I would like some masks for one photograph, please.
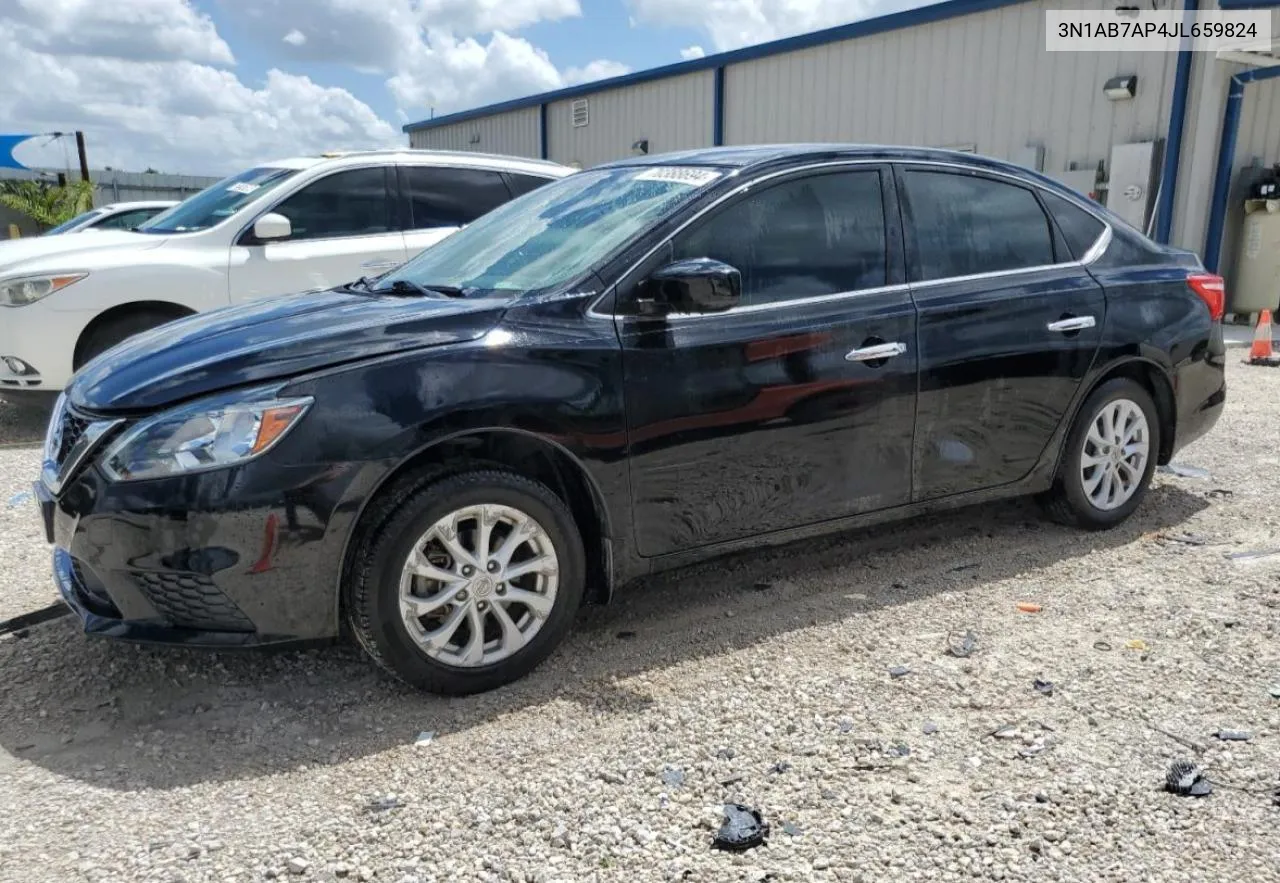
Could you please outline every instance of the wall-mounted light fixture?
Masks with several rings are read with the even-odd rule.
[[[1137,75],[1122,75],[1110,79],[1105,83],[1103,91],[1107,98],[1114,101],[1131,99],[1136,95]]]
[[[640,139],[633,143],[632,148],[633,153],[640,155],[644,155],[648,154],[649,148],[649,141],[646,139]]]

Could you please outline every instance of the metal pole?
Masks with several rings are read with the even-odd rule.
[[[83,131],[76,131],[75,133],[82,181],[86,182],[90,181],[90,177],[84,135]]]

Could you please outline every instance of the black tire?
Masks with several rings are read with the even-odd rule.
[[[543,484],[501,469],[478,469],[440,477],[423,476],[400,483],[368,516],[376,526],[372,541],[354,565],[347,601],[347,620],[353,634],[370,657],[392,675],[418,689],[445,695],[466,695],[491,690],[525,677],[552,653],[570,630],[583,598],[585,579],[585,555],[582,540],[572,515],[565,503]],[[482,503],[509,506],[529,515],[546,530],[559,562],[559,580],[555,601],[542,626],[523,648],[494,664],[472,667],[451,666],[429,657],[413,640],[399,612],[399,585],[402,569],[416,541],[438,520],[453,510]]]
[[[94,358],[129,338],[180,318],[172,313],[151,309],[142,309],[121,314],[101,323],[86,335],[77,351],[72,370],[78,370]]]
[[[1052,520],[1065,525],[1092,530],[1106,530],[1121,524],[1138,508],[1146,494],[1155,468],[1160,446],[1160,423],[1158,410],[1149,393],[1139,383],[1127,378],[1115,378],[1100,385],[1084,402],[1066,438],[1057,474],[1052,488],[1037,499],[1041,507]],[[1084,453],[1085,436],[1104,407],[1119,399],[1127,399],[1139,406],[1147,422],[1149,434],[1149,447],[1146,467],[1136,490],[1128,501],[1114,509],[1106,510],[1095,506],[1086,493],[1081,476],[1081,460]]]

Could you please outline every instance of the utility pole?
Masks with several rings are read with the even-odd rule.
[[[89,182],[90,178],[84,135],[83,131],[76,131],[75,134],[79,160],[82,181]]]

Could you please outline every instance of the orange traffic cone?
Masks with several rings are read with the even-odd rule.
[[[1274,355],[1272,336],[1272,318],[1270,309],[1263,309],[1260,314],[1250,352],[1250,362],[1263,362],[1270,361]]]

